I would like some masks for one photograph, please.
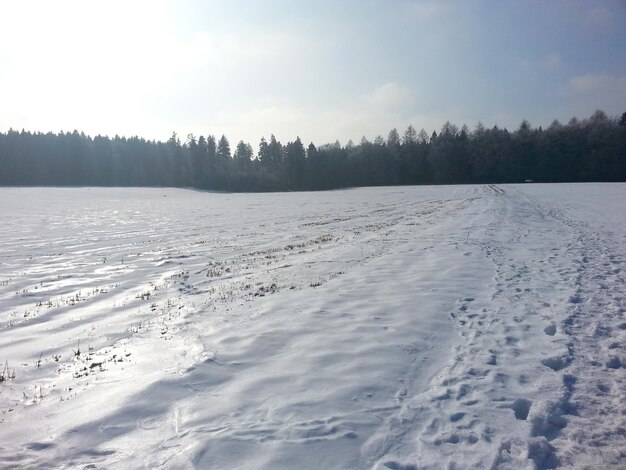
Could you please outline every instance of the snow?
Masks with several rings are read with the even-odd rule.
[[[507,185],[369,188],[314,193],[226,194],[173,189],[70,188],[0,188],[0,359],[5,380],[0,383],[0,466],[10,468],[201,468],[482,469],[617,468],[626,465],[626,323],[624,303],[624,257],[626,241],[626,184]]]

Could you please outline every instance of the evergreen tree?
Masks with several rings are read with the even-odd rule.
[[[387,142],[388,147],[396,147],[400,145],[400,138],[397,129],[396,130],[395,128],[390,131],[388,135]]]
[[[237,146],[233,157],[237,164],[240,169],[246,169],[250,163],[253,156],[253,152],[252,148],[250,144],[246,143],[242,140],[240,140]]]
[[[413,145],[417,144],[418,140],[417,132],[416,131],[412,125],[409,125],[403,135],[403,144],[406,145]]]
[[[90,137],[78,131],[45,134],[11,130],[0,134],[0,185],[190,186],[230,190],[328,189],[355,185],[522,182],[528,179],[545,182],[574,181],[626,181],[626,112],[619,117],[610,117],[600,110],[586,119],[573,118],[564,126],[556,120],[544,130],[540,127],[535,129],[525,120],[513,134],[496,126],[488,130],[479,122],[472,133],[464,124],[460,129],[447,121],[439,133],[433,132],[430,138],[423,128],[418,135],[411,125],[404,133],[401,142],[397,130],[392,129],[386,141],[379,135],[372,143],[364,137],[356,144],[349,142],[344,148],[337,142],[316,147],[312,142],[305,151],[300,138],[284,146],[272,135],[268,143],[261,138],[257,160],[253,160],[253,151],[249,144],[239,140],[232,159],[228,139],[223,135],[217,144],[214,136],[188,136],[183,146],[175,132],[166,142],[147,141],[139,137],[103,136]]]
[[[269,167],[271,158],[268,148],[268,145],[264,137],[262,137],[259,146],[258,156],[259,160],[265,167]]]
[[[295,141],[287,144],[285,153],[287,166],[287,172],[289,180],[289,187],[292,189],[302,189],[304,178],[306,153],[303,144],[298,136]]]
[[[231,154],[230,145],[228,140],[225,135],[222,135],[217,146],[217,155],[218,159],[224,160],[228,160],[231,158]]]

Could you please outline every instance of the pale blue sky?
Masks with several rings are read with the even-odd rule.
[[[549,124],[555,117],[565,122],[574,115],[584,118],[600,107],[610,115],[621,115],[626,109],[626,1],[541,0],[453,1],[371,0],[147,1],[0,1],[0,129],[21,128],[38,131],[83,130],[88,134],[135,135],[164,140],[175,130],[181,136],[225,133],[233,143],[242,138],[256,147],[260,137],[274,133],[281,141],[293,140],[297,135],[317,143],[386,135],[393,126],[402,130],[408,125],[437,131],[446,120],[473,128],[477,122],[516,128],[524,117],[536,126]]]

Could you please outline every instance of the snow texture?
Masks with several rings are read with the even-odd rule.
[[[624,265],[626,238],[626,184],[570,184],[373,188],[313,193],[261,194],[219,194],[173,189],[24,188],[0,189],[0,227],[0,468],[178,468],[479,469],[626,468],[626,331]]]

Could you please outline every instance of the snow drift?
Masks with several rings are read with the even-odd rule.
[[[0,462],[3,467],[120,468],[333,468],[424,469],[617,468],[626,462],[626,324],[624,301],[625,184],[571,184],[374,188],[316,193],[260,194],[217,194],[171,189],[2,189],[0,264]]]

